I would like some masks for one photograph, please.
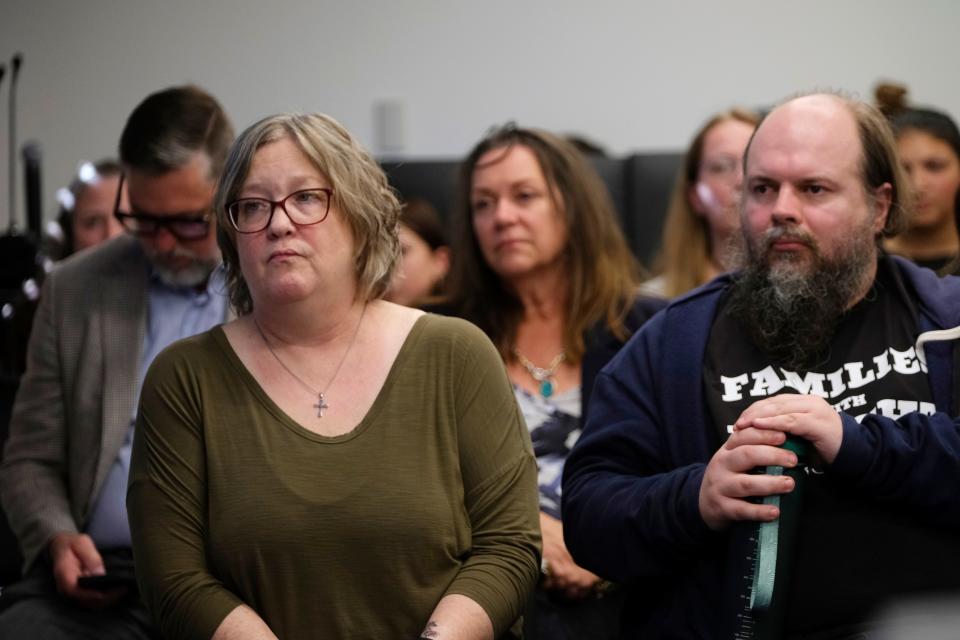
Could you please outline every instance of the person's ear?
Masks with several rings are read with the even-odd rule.
[[[451,258],[450,248],[446,246],[442,246],[432,250],[432,259],[436,273],[436,280],[439,281],[443,279],[449,271]]]
[[[893,191],[891,183],[884,183],[872,191],[872,197],[875,214],[874,227],[875,234],[880,234],[885,228],[892,204],[893,196]]]

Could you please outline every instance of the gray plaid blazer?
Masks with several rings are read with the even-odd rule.
[[[54,533],[82,531],[106,476],[121,446],[135,408],[138,371],[145,333],[149,267],[137,240],[125,235],[63,261],[45,280],[28,347],[27,366],[15,401],[0,472],[0,497],[10,524],[19,541],[26,571],[45,549]]]

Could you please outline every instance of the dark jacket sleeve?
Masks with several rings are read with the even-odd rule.
[[[843,441],[837,456],[830,468],[831,472],[847,482],[858,491],[879,501],[905,506],[933,524],[960,528],[960,448],[960,420],[940,412],[929,416],[914,411],[896,420],[875,414],[865,415],[859,425],[851,416],[843,414]]]
[[[648,576],[669,575],[694,559],[714,537],[701,518],[698,505],[699,490],[709,453],[705,448],[701,459],[675,467],[662,430],[683,425],[664,425],[659,408],[661,380],[657,376],[661,336],[668,314],[661,314],[650,321],[598,376],[584,433],[565,464],[563,494],[564,531],[566,544],[579,564],[611,580],[625,581]]]
[[[844,480],[857,491],[878,501],[901,506],[934,525],[960,528],[960,492],[955,490],[960,481],[960,419],[957,412],[960,393],[956,378],[960,351],[960,342],[953,338],[927,342],[925,350],[928,374],[937,414],[909,413],[895,420],[881,415],[867,414],[858,425],[853,418],[843,413],[843,438],[841,448],[831,467],[831,473]],[[909,297],[918,303],[917,320],[921,332],[952,328],[960,324],[960,278],[942,278],[901,258],[894,256],[889,258],[897,268],[894,272],[904,279]]]

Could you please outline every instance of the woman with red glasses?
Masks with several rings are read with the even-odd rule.
[[[144,384],[130,476],[128,504],[139,582],[148,608],[170,638],[458,638],[484,640],[508,636],[536,579],[540,546],[536,512],[536,469],[529,440],[495,348],[474,326],[383,301],[399,252],[397,229],[400,206],[378,165],[337,122],[324,115],[278,115],[259,121],[240,135],[231,150],[215,196],[218,236],[237,320],[171,347],[156,359]]]

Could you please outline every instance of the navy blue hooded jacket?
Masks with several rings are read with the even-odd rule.
[[[730,568],[727,550],[730,535],[709,530],[699,512],[699,492],[706,465],[721,444],[705,401],[701,370],[718,303],[732,279],[726,275],[674,302],[645,325],[598,375],[584,432],[565,465],[563,488],[564,539],[577,563],[608,579],[625,583],[631,592],[624,624],[624,638],[702,638],[731,637],[735,622],[735,575],[749,571],[747,566]],[[927,332],[956,328],[960,323],[960,278],[937,278],[934,273],[898,258],[882,258],[892,260],[915,304],[919,331],[917,352],[925,357],[937,414],[929,416],[913,413],[896,420],[869,414],[859,423],[843,412],[843,444],[829,471],[863,493],[893,504],[905,505],[932,524],[957,530],[960,545],[960,434],[956,402],[954,336]]]

